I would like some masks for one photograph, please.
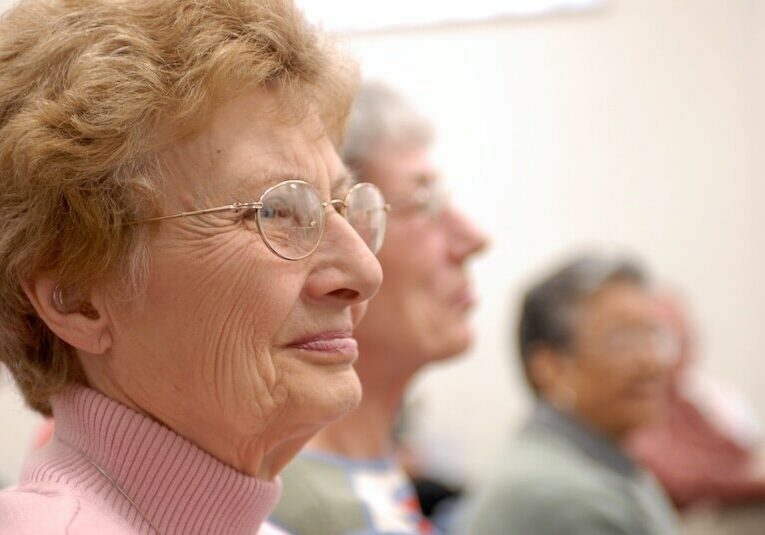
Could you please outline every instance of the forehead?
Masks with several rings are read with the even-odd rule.
[[[299,118],[294,116],[277,96],[264,90],[256,90],[236,97],[223,103],[214,110],[208,123],[194,135],[174,145],[165,155],[167,165],[177,181],[176,188],[191,190],[193,194],[217,198],[244,195],[251,197],[259,195],[270,186],[287,179],[303,179],[314,185],[320,192],[325,193],[347,179],[347,173],[338,156],[317,115],[313,112]]]
[[[613,327],[628,324],[654,325],[661,322],[661,314],[653,295],[650,291],[632,282],[619,281],[609,283],[588,298],[582,303],[580,319],[580,325],[593,329]]]
[[[394,196],[411,194],[418,186],[441,179],[438,170],[434,163],[428,145],[418,147],[384,147],[375,152],[364,172],[364,178],[377,185],[388,195]]]

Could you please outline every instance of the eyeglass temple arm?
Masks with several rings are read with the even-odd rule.
[[[254,202],[238,202],[222,206],[199,210],[183,212],[175,214],[145,219],[129,223],[129,225],[133,225],[168,220],[185,217],[201,215],[231,210],[236,211],[244,209],[259,209],[263,207],[263,203],[258,201]],[[333,199],[332,201],[322,202],[322,207],[334,206],[339,204],[343,211],[347,208],[348,204],[345,200],[339,199]],[[391,206],[386,203],[383,208],[387,212],[391,212]]]
[[[222,206],[199,210],[183,212],[176,214],[145,219],[131,223],[131,225],[168,220],[173,219],[219,212],[226,211],[236,211],[246,209],[259,209],[263,206],[262,202],[245,202],[243,203],[237,202],[228,205]]]

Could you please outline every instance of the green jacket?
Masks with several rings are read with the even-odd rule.
[[[488,484],[478,496],[470,518],[468,531],[469,535],[668,535],[677,533],[674,512],[665,495],[651,475],[637,466],[606,438],[547,405],[540,404],[529,422],[514,438],[509,448],[495,468]]]

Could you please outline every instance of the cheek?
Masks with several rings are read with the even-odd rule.
[[[451,345],[456,325],[455,320],[463,321],[453,316],[447,305],[446,289],[452,285],[450,279],[455,278],[454,268],[448,263],[443,234],[423,225],[400,225],[392,231],[378,257],[383,269],[384,280],[379,292],[369,305],[365,320],[359,330],[362,341],[389,346],[392,342],[390,338],[392,331],[397,334],[396,338],[403,349],[411,351],[414,347],[421,352],[430,353],[434,351],[433,346],[441,346],[441,341]]]
[[[597,359],[590,359],[586,358],[578,362],[574,372],[580,396],[584,396],[600,407],[605,408],[621,402],[629,388],[631,382],[629,374],[625,374],[623,370],[611,363]]]
[[[625,418],[642,418],[645,411],[653,411],[655,406],[661,402],[661,383],[652,379],[648,379],[638,367],[626,364],[623,366],[619,366],[607,375],[602,375],[609,393],[609,398],[612,403],[621,407]]]
[[[384,279],[380,292],[397,295],[402,298],[419,296],[423,297],[437,293],[441,280],[448,271],[446,260],[445,243],[440,233],[432,232],[426,232],[418,226],[413,226],[410,233],[404,228],[399,229],[386,243],[386,247],[379,253],[379,259],[383,269]]]
[[[166,270],[159,284],[159,292],[171,302],[173,311],[168,313],[178,316],[175,320],[196,338],[205,338],[216,346],[244,342],[248,339],[258,339],[264,342],[270,339],[293,307],[301,288],[298,281],[291,282],[287,274],[250,255],[240,254],[231,256],[215,263],[201,264],[189,263],[187,267]]]
[[[204,260],[192,257],[178,261],[172,258],[157,262],[150,283],[146,308],[141,315],[141,334],[148,354],[154,353],[158,359],[171,359],[175,368],[174,380],[182,390],[191,390],[220,405],[241,410],[243,404],[256,402],[263,409],[275,400],[252,400],[254,393],[273,398],[280,389],[280,375],[270,356],[272,346],[282,332],[298,302],[304,276],[294,271],[295,266],[273,266],[273,260],[257,251],[239,247],[228,254],[205,255]]]

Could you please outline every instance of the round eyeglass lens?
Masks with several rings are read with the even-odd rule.
[[[267,246],[276,254],[286,259],[297,260],[309,256],[317,247],[322,235],[324,220],[324,208],[315,188],[303,181],[286,181],[267,191],[262,198],[262,207],[258,212],[258,223],[261,234]]]
[[[374,254],[378,253],[383,243],[386,227],[387,216],[384,197],[377,187],[369,183],[361,183],[354,186],[349,192],[347,199],[347,207],[345,213],[345,217]]]

